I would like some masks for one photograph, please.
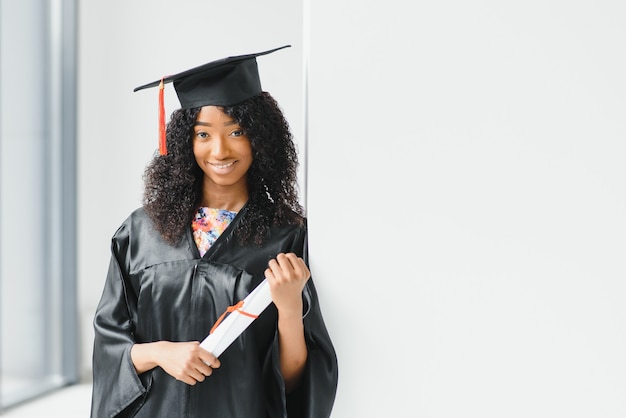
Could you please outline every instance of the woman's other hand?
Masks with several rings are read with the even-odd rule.
[[[302,314],[302,301],[301,294],[306,283],[310,276],[310,272],[303,259],[292,253],[279,253],[275,259],[269,260],[268,267],[265,271],[265,276],[268,280],[273,301],[279,312]]]
[[[190,385],[194,385],[198,382],[204,381],[206,377],[210,376],[215,368],[220,368],[220,361],[211,353],[201,348],[198,341],[184,342],[178,342],[160,341],[155,343],[135,344],[131,350],[131,357],[137,371],[140,374],[153,368],[159,366],[167,373],[176,379]]]

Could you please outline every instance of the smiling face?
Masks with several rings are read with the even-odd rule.
[[[193,132],[193,152],[197,163],[204,173],[204,200],[210,202],[215,197],[223,198],[226,194],[230,200],[247,200],[247,173],[253,161],[251,144],[243,130],[233,118],[225,114],[218,106],[203,106],[198,114]],[[211,203],[203,202],[203,205],[211,206]]]

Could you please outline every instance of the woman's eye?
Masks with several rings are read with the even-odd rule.
[[[201,139],[205,139],[208,138],[208,134],[205,132],[204,132],[200,131],[202,132],[197,132],[196,134],[197,138]]]
[[[242,130],[236,130],[234,131],[233,131],[232,135],[238,137],[238,136],[242,136],[245,135],[244,131]]]

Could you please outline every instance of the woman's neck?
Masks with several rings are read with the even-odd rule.
[[[209,194],[205,193],[201,202],[201,206],[237,212],[245,205],[248,199],[248,194],[214,193]]]

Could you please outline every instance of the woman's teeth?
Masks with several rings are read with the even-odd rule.
[[[222,169],[222,168],[226,168],[231,166],[235,163],[233,162],[230,163],[221,165],[217,164],[212,164],[214,167]]]

